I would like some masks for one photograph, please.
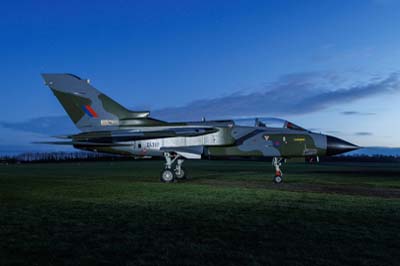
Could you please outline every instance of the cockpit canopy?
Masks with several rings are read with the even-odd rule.
[[[271,128],[284,128],[296,130],[307,131],[307,130],[289,121],[277,118],[245,118],[241,119],[237,119],[235,121],[234,119],[235,125],[242,126],[253,126]]]

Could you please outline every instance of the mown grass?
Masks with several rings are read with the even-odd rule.
[[[105,163],[14,165],[0,166],[0,265],[238,265],[400,265],[400,198],[286,191],[272,185],[265,187],[246,187],[250,184],[271,183],[271,165],[261,162],[237,162],[215,161],[188,162],[184,164],[190,172],[192,180],[171,184],[159,183],[158,178],[162,163],[158,161],[136,161],[132,162]],[[317,165],[288,164],[285,168],[286,183],[294,186],[312,184],[389,189],[400,189],[400,166],[393,164],[339,164]],[[213,186],[212,181],[224,181]]]

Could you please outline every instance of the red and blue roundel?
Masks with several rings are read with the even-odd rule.
[[[273,143],[274,147],[279,147],[281,144],[281,142],[277,140],[278,141],[274,141]]]
[[[83,106],[83,109],[85,113],[89,116],[94,118],[98,118],[98,115],[93,109],[90,105],[85,105],[87,106]]]

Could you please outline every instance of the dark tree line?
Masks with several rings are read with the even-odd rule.
[[[13,156],[0,156],[0,163],[6,163],[10,164],[17,163],[35,163],[58,162],[69,162],[92,161],[106,161],[125,160],[129,160],[133,157],[127,157],[115,155],[111,155],[99,153],[79,152],[29,152]]]
[[[374,155],[345,155],[329,157],[323,157],[321,158],[321,162],[384,162],[399,163],[400,161],[400,156],[387,155],[383,155],[378,154]]]

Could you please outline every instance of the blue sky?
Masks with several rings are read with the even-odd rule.
[[[279,116],[311,129],[335,135],[363,146],[377,146],[400,147],[399,126],[396,120],[400,112],[400,33],[399,1],[381,0],[355,1],[122,1],[2,1],[0,9],[0,75],[2,96],[0,100],[0,151],[43,149],[29,144],[32,140],[41,140],[54,133],[68,133],[75,128],[65,117],[65,113],[50,91],[44,86],[40,76],[42,72],[65,72],[91,79],[93,85],[126,106],[137,109],[151,109],[156,117],[172,120],[199,119],[204,115],[210,118],[265,116]]]

